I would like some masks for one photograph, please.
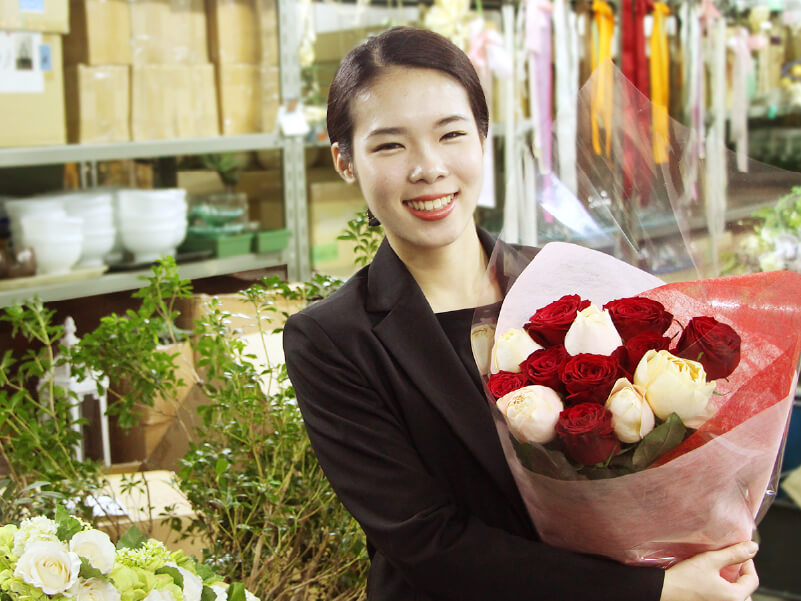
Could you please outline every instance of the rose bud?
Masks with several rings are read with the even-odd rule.
[[[634,385],[644,389],[646,399],[657,417],[663,421],[672,413],[676,413],[685,425],[692,428],[697,428],[708,418],[707,405],[715,387],[714,382],[707,382],[704,368],[700,363],[677,357],[664,350],[657,351],[649,350],[645,354],[636,369],[634,376]]]
[[[568,394],[566,400],[567,404],[572,405],[587,402],[593,402],[603,405],[606,401],[613,386],[622,373],[617,357],[593,354],[579,354],[567,360],[562,368],[560,376]]]
[[[672,323],[673,315],[666,311],[663,304],[651,299],[639,297],[632,297],[610,301],[604,305],[604,309],[608,310],[613,322],[625,342],[644,332],[652,332],[660,335],[664,334]]]
[[[590,301],[583,300],[577,295],[566,295],[537,310],[528,323],[524,325],[524,329],[530,334],[532,338],[546,347],[563,344],[566,333],[575,319],[577,313],[590,305]]]
[[[517,373],[521,372],[520,363],[527,359],[530,354],[542,347],[533,340],[524,330],[512,328],[502,334],[496,342],[492,350],[491,359],[491,373],[496,373],[501,371],[505,371]]]
[[[707,316],[701,316],[692,318],[685,328],[676,346],[674,352],[677,356],[691,360],[700,362],[706,371],[709,381],[727,377],[735,370],[740,360],[740,337],[732,327]]]
[[[564,386],[561,380],[560,375],[563,366],[569,357],[563,346],[559,345],[545,349],[538,350],[531,354],[521,365],[522,372],[527,375],[528,379],[531,384],[546,386],[560,392],[564,392]]]
[[[593,304],[579,312],[566,334],[564,344],[566,351],[571,355],[576,355],[584,353],[603,355],[610,355],[622,344],[622,340],[615,327],[608,312],[600,310]]]
[[[625,371],[632,377],[637,366],[644,355],[648,350],[668,350],[670,343],[670,339],[654,332],[645,331],[639,334],[626,341],[624,345],[624,353],[621,359],[621,364]]]
[[[518,373],[503,371],[491,375],[488,380],[488,387],[492,393],[497,399],[526,385],[528,380],[525,373]]]
[[[554,427],[563,409],[563,404],[558,394],[553,390],[544,386],[534,385],[521,388],[506,395],[497,401],[497,406],[504,416],[513,436],[521,443],[536,443],[545,444],[554,439]]]
[[[645,399],[644,390],[632,384],[625,378],[620,378],[615,384],[605,405],[612,415],[612,425],[618,439],[625,443],[635,443],[641,440],[655,427],[654,413]]]
[[[620,444],[615,435],[612,425],[612,414],[602,405],[595,403],[583,403],[568,408],[561,412],[555,428],[556,434],[564,446],[568,456],[579,463],[586,465],[593,465],[605,461],[620,448]]]

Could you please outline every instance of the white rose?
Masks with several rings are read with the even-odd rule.
[[[526,443],[539,443],[544,444],[550,442],[555,437],[555,426],[564,407],[559,395],[551,388],[539,385],[533,385],[520,388],[505,395],[498,400],[496,405],[504,416],[512,434],[518,441]]]
[[[203,584],[202,579],[185,568],[177,567],[183,578],[183,587],[182,591],[184,596],[184,601],[200,601],[203,588]]]
[[[491,373],[502,371],[520,373],[520,363],[527,359],[530,354],[544,348],[534,341],[525,330],[512,328],[500,335],[493,348],[491,356]]]
[[[644,389],[646,399],[657,417],[664,420],[672,413],[676,413],[687,427],[697,428],[709,417],[708,402],[715,388],[714,382],[707,382],[705,371],[700,363],[676,357],[665,350],[648,350],[635,369],[634,384]]]
[[[592,304],[583,310],[577,313],[576,317],[566,334],[564,345],[567,352],[574,356],[581,353],[587,353],[603,355],[610,355],[622,344],[622,340],[613,323],[607,310],[602,311]]]
[[[99,578],[91,578],[86,580],[79,580],[66,594],[74,599],[74,601],[120,601],[121,597],[120,593],[112,583],[106,580]]]
[[[634,443],[641,440],[655,427],[655,419],[653,411],[645,399],[644,390],[632,384],[625,378],[619,378],[613,387],[605,406],[612,413],[612,424],[617,437],[623,443]]]
[[[22,556],[28,544],[38,541],[50,541],[57,542],[57,525],[54,521],[42,516],[38,516],[23,520],[14,535],[14,544],[12,553],[18,557]]]
[[[174,596],[171,591],[165,589],[161,589],[157,590],[155,589],[150,591],[143,601],[176,601]]]
[[[485,375],[489,372],[490,367],[492,344],[495,330],[494,326],[487,324],[481,324],[471,329],[471,346],[475,362],[481,375]]]
[[[20,578],[28,584],[42,590],[45,594],[52,595],[65,592],[73,586],[77,581],[81,566],[81,561],[77,554],[70,552],[65,544],[55,541],[36,541],[27,545],[26,550],[19,559],[14,572],[14,576]]]
[[[228,596],[228,592],[226,587],[219,584],[215,584],[210,587],[216,596],[216,601],[227,601]]]
[[[116,549],[114,545],[107,534],[101,531],[95,529],[78,532],[72,537],[69,543],[70,550],[88,561],[90,565],[104,574],[110,573],[114,565],[116,557]]]
[[[248,590],[246,588],[245,591],[246,601],[260,601],[260,599]]]

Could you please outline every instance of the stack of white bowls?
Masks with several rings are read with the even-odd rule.
[[[134,255],[134,262],[152,262],[164,255],[174,255],[179,244],[184,240],[187,230],[187,211],[186,190],[175,188],[152,190],[122,189],[117,191],[118,207],[118,225],[121,236],[123,247]]]
[[[33,248],[36,264],[36,274],[59,274],[69,272],[78,261],[82,253],[83,241],[83,220],[79,217],[70,217],[64,213],[60,214],[43,213],[32,212],[21,216],[22,237],[26,245]]]
[[[20,248],[31,245],[24,238],[21,217],[28,215],[44,215],[57,219],[67,216],[62,198],[53,197],[41,198],[36,197],[17,199],[10,199],[5,201],[5,210],[9,219],[9,227],[12,243],[15,247]]]
[[[83,230],[84,242],[79,264],[83,266],[97,266],[103,264],[103,260],[114,244],[116,232],[113,209],[113,193],[109,191],[91,191],[72,194],[64,198],[64,203],[68,216],[79,217],[83,220]]]

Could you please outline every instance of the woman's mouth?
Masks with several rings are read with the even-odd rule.
[[[432,199],[416,199],[404,201],[404,203],[412,214],[419,218],[430,221],[437,220],[444,218],[452,211],[455,206],[455,199],[458,193],[455,193]]]

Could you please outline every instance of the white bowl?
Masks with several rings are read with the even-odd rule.
[[[82,249],[79,264],[85,266],[95,266],[103,264],[103,258],[112,248],[114,244],[116,236],[116,230],[112,228],[105,230],[100,230],[90,233],[84,233]]]
[[[22,236],[24,243],[30,244],[33,238],[46,238],[59,241],[65,238],[83,237],[83,220],[79,217],[74,217],[45,214],[30,214],[21,216]]]
[[[30,243],[33,249],[37,267],[37,274],[49,274],[68,273],[77,262],[82,252],[82,238],[65,239],[64,241],[55,241],[43,238],[34,238]]]
[[[180,213],[186,214],[187,209],[186,190],[177,188],[148,190],[124,189],[118,191],[118,205],[121,222],[132,216],[146,216],[158,219]]]
[[[178,212],[164,213],[159,215],[137,214],[120,214],[118,221],[118,228],[132,227],[138,229],[169,224],[179,224],[187,221],[186,211],[176,211]]]
[[[63,201],[55,198],[39,198],[34,197],[30,198],[5,200],[5,209],[7,214],[11,220],[19,219],[22,215],[37,214],[66,215],[65,211]]]
[[[72,194],[65,197],[64,202],[66,211],[71,214],[91,212],[97,210],[104,210],[111,211],[113,202],[113,194],[108,191],[103,192],[95,191],[81,192]]]
[[[154,225],[143,228],[138,228],[123,226],[120,231],[124,248],[133,253],[135,262],[155,261],[161,256],[167,254],[174,254],[177,246],[185,237],[186,228],[172,223]]]

